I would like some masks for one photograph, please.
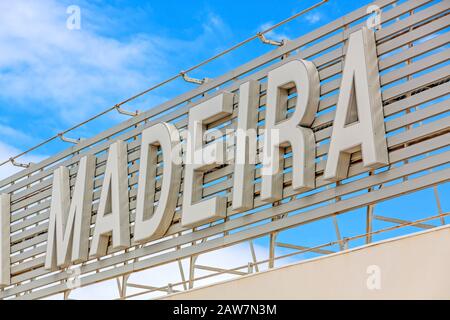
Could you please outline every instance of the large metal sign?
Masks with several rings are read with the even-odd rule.
[[[450,123],[446,96],[449,92],[448,41],[449,1],[414,0],[401,2],[385,0],[373,3],[382,10],[379,27],[374,30],[367,28],[367,6],[297,39],[285,43],[277,49],[160,106],[154,108],[0,182],[0,271],[1,298],[17,297],[40,298],[68,290],[68,281],[76,267],[79,285],[83,286],[195,255],[374,203],[450,180],[450,153],[445,149],[450,143]],[[404,179],[386,188],[373,190],[375,186],[417,174],[424,173],[413,179]],[[341,200],[329,206],[328,201],[337,197]],[[360,194],[363,189],[371,193]]]

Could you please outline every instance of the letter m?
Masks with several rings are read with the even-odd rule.
[[[48,232],[46,257],[45,264],[45,269],[54,270],[58,267],[66,267],[71,263],[78,263],[87,260],[88,251],[89,236],[95,167],[95,157],[92,155],[88,155],[80,159],[78,169],[76,180],[71,201],[70,200],[71,191],[70,184],[69,169],[65,167],[60,167],[54,171],[52,194]]]

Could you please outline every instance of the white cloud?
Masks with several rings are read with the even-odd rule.
[[[217,35],[223,35],[228,29],[218,15],[210,14],[203,26],[203,32],[190,41],[160,37],[157,33],[151,35],[137,34],[126,39],[119,40],[103,35],[99,27],[83,22],[83,16],[95,17],[95,12],[88,12],[92,7],[81,7],[81,30],[67,30],[66,25],[67,14],[65,6],[54,0],[30,1],[22,0],[0,2],[0,77],[1,97],[17,102],[19,107],[31,112],[52,112],[52,117],[57,117],[66,123],[74,123],[85,119],[88,114],[93,114],[161,80],[170,74],[175,66],[174,60],[181,56],[186,64],[186,52],[198,51],[209,40],[218,41]],[[42,110],[31,110],[28,101],[38,101]],[[106,19],[99,14],[98,23],[104,23]],[[108,25],[102,27],[107,29]]]
[[[315,13],[310,13],[308,14],[304,17],[307,22],[311,24],[315,24],[321,20],[322,20],[323,17],[321,13],[317,12],[313,12]]]
[[[1,138],[6,140],[7,141],[19,140],[23,143],[28,143],[33,141],[34,139],[21,131],[6,125],[0,124],[0,136]]]
[[[0,3],[0,44],[2,48],[0,55],[0,85],[3,89],[1,95],[7,98],[22,101],[36,100],[42,102],[43,108],[50,107],[57,102],[60,106],[54,115],[61,116],[65,120],[83,117],[91,108],[103,104],[102,96],[116,92],[122,92],[144,80],[144,75],[132,68],[132,63],[145,61],[145,54],[152,50],[151,44],[133,39],[126,43],[122,43],[110,38],[102,37],[85,30],[68,30],[65,25],[66,14],[65,7],[51,0],[46,1],[17,1]],[[154,80],[148,75],[147,81]],[[156,53],[151,53],[154,58]]]
[[[20,150],[8,144],[4,143],[0,141],[0,161],[2,162],[20,153]],[[8,163],[0,167],[0,180],[4,179],[20,171],[24,169],[19,167],[14,166],[10,163]],[[25,155],[16,161],[23,163],[27,163],[31,162],[36,163],[40,161],[46,157],[38,155],[33,156],[29,156]]]
[[[32,144],[36,143],[35,138],[21,131],[6,125],[0,124],[0,162],[4,162],[10,158],[13,157],[22,152],[21,150],[14,146],[13,147],[13,142],[18,141],[22,144]],[[8,177],[24,169],[24,168],[12,165],[12,162],[7,163],[7,164],[0,166],[0,180]],[[17,159],[17,162],[25,164],[30,163],[36,163],[42,161],[46,156],[38,154],[30,155],[27,154]]]

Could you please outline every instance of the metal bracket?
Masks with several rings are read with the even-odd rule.
[[[348,250],[349,248],[349,238],[345,237],[339,242],[342,244],[342,249],[340,250]]]
[[[209,81],[209,79],[208,78],[198,79],[189,77],[185,72],[181,71],[180,74],[185,81],[191,83],[193,83],[201,85]]]
[[[136,112],[129,111],[122,109],[118,104],[114,106],[117,111],[121,114],[127,115],[130,116],[136,116],[141,112],[138,110],[134,111]]]
[[[168,283],[167,288],[167,294],[172,294],[174,292],[173,287],[171,283]]]
[[[77,144],[83,139],[81,138],[76,139],[64,137],[64,134],[63,133],[59,133],[58,135],[62,141],[70,143]]]
[[[25,168],[29,168],[32,163],[31,162],[27,163],[22,163],[16,162],[14,158],[11,157],[9,160],[13,166]]]
[[[267,39],[263,33],[259,32],[258,31],[257,36],[261,41],[262,43],[272,45],[279,46],[283,46],[285,44],[285,40],[278,41],[274,40]]]
[[[248,263],[248,274],[252,274],[253,272],[253,263],[249,262]]]

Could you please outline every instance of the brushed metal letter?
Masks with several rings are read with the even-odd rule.
[[[165,123],[160,123],[146,129],[142,133],[141,154],[140,161],[136,211],[136,217],[134,235],[134,241],[141,243],[163,237],[172,222],[177,204],[181,181],[181,171],[180,136],[177,128],[171,124]],[[157,166],[158,147],[161,148],[164,163],[163,168],[162,181],[160,195],[156,209],[154,208]]]
[[[217,196],[204,200],[201,199],[202,195],[203,177],[204,172],[218,166],[223,163],[225,154],[225,144],[223,140],[215,141],[203,147],[203,135],[207,125],[232,113],[233,107],[233,93],[223,93],[210,99],[191,108],[189,112],[188,137],[187,140],[187,152],[185,168],[183,199],[182,225],[186,227],[198,225],[210,222],[226,216],[226,197],[221,196]]]
[[[283,155],[281,149],[290,145],[292,149],[292,188],[297,191],[313,189],[315,185],[315,172],[314,168],[315,150],[315,139],[312,129],[309,128],[314,120],[318,108],[320,93],[320,85],[318,71],[313,63],[305,60],[295,59],[269,72],[266,109],[266,123],[264,137],[264,149],[261,192],[261,201],[272,202],[282,198],[283,182],[283,170],[282,165]],[[290,118],[286,118],[287,114],[287,105],[289,90],[296,87],[297,91],[297,99],[294,112]]]
[[[367,168],[375,168],[389,164],[387,145],[385,135],[384,121],[375,38],[374,31],[364,28],[350,35],[338,101],[326,166],[323,178],[332,182],[347,178],[351,154],[359,150],[362,150],[363,165]]]

